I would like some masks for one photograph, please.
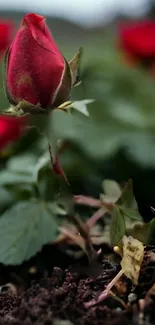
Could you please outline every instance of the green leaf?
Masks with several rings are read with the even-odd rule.
[[[34,167],[34,163],[35,165],[37,161],[37,157],[34,155],[30,153],[28,154],[23,154],[10,158],[7,164],[7,168],[9,171],[13,171],[17,173],[21,173],[19,172],[26,173],[31,173]]]
[[[141,222],[137,223],[131,228],[128,228],[126,231],[126,232],[128,236],[130,235],[135,238],[144,243],[145,244],[147,244],[147,240],[149,232],[149,225],[150,227],[149,223],[145,224]]]
[[[123,237],[125,233],[126,229],[125,228],[125,222],[124,217],[121,212],[119,208],[115,206],[112,212],[112,217],[110,231],[111,244],[114,246],[118,244]]]
[[[0,187],[0,210],[5,209],[3,208],[8,208],[8,207],[13,201],[13,197],[9,191],[8,191],[4,188]]]
[[[24,173],[17,173],[13,171],[5,170],[1,172],[0,173],[0,186],[12,185],[17,184],[31,184],[32,182],[32,177],[31,173],[26,172]]]
[[[112,136],[110,140],[104,142],[104,136],[100,124],[96,125],[90,115],[89,120],[85,115],[75,111],[73,114],[69,114],[59,109],[53,111],[51,118],[51,124],[49,130],[49,134],[50,144],[53,137],[57,139],[61,138],[63,140],[67,140],[72,142],[79,146],[85,153],[92,156],[96,159],[107,155],[116,147],[115,144],[117,141],[117,133],[114,140]],[[53,135],[54,132],[54,136]]]
[[[117,201],[121,194],[121,189],[118,183],[112,180],[105,180],[102,182],[102,186],[105,194],[101,194],[100,198],[101,200],[115,203]]]
[[[131,178],[127,183],[123,190],[121,195],[117,202],[116,203],[119,207],[119,205],[127,208],[131,206],[134,200],[133,188],[133,184]]]
[[[48,151],[47,153],[46,153],[42,156],[41,156],[33,168],[33,173],[32,177],[34,182],[37,183],[39,179],[40,175],[40,173],[41,173],[43,169],[45,169],[50,166],[50,156]],[[52,178],[52,175],[51,176]]]
[[[139,214],[138,210],[135,210],[121,206],[119,207],[123,215],[126,216],[131,219],[141,221],[142,219],[141,215]]]
[[[148,226],[149,224],[147,239],[147,245],[155,245],[155,219],[153,219],[149,222]]]
[[[154,122],[155,118],[155,104],[154,81],[143,69],[131,69],[121,62],[118,54],[114,48],[107,48],[106,52],[101,51],[97,61],[94,57],[94,64],[86,62],[87,66],[83,69],[82,87],[80,95],[84,93],[86,98],[90,96],[96,100],[89,108],[89,121],[83,123],[83,118],[75,115],[73,120],[69,119],[68,124],[64,119],[64,125],[61,118],[59,119],[57,112],[54,112],[55,131],[58,138],[66,139],[77,144],[80,149],[84,150],[86,154],[96,159],[104,159],[108,155],[113,155],[119,148],[125,148],[125,151],[130,158],[141,164],[153,166],[155,161],[155,152],[154,148],[155,138],[155,126]],[[77,123],[82,124],[77,129]],[[88,52],[93,53],[91,48]]]
[[[65,214],[65,210],[61,209],[55,204],[36,201],[31,202],[22,202],[18,203],[8,210],[1,216],[0,221],[0,262],[6,264],[6,265],[10,264],[11,265],[20,264],[24,261],[29,259],[37,253],[41,249],[43,245],[51,241],[54,241],[57,237],[58,231],[58,227],[60,222],[60,218],[56,218],[57,214]]]
[[[28,153],[30,154],[23,154],[13,157],[8,160],[6,168],[2,171],[0,173],[0,184],[1,186],[21,184],[32,184],[33,180],[32,178],[32,174],[34,169],[34,167],[37,161],[37,157],[32,154]]]
[[[114,196],[119,197],[121,194],[121,189],[119,185],[116,181],[110,180],[106,179],[108,180],[104,180],[102,184],[105,194],[109,195],[110,196]]]

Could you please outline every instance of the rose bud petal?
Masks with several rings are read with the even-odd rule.
[[[13,36],[14,29],[14,25],[12,21],[2,20],[0,20],[0,59],[3,56],[8,47],[11,43]]]
[[[19,29],[12,44],[9,49],[6,58],[6,93],[12,105],[16,105],[23,100],[28,102],[31,104],[40,106],[42,108],[52,108],[58,106],[68,99],[70,93],[72,80],[71,71],[69,65],[57,47],[52,37],[43,17],[34,13],[31,13],[24,16]]]
[[[18,140],[22,134],[25,126],[26,124],[26,119],[23,115],[23,117],[13,117],[7,116],[3,115],[5,116],[0,116],[0,149],[2,149],[8,145],[11,142]]]

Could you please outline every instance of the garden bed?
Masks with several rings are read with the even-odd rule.
[[[110,262],[102,256],[100,263],[102,270],[100,275],[94,279],[86,275],[88,268],[86,259],[83,258],[73,263],[73,260],[66,255],[52,247],[47,245],[42,252],[28,262],[18,267],[7,267],[1,266],[1,285],[0,304],[0,324],[7,325],[12,324],[21,325],[27,325],[34,324],[39,325],[62,324],[66,325],[75,324],[79,325],[94,324],[114,325],[129,324],[155,324],[154,309],[155,306],[153,289],[149,290],[153,285],[155,281],[155,277],[154,246],[145,248],[145,258],[141,269],[138,286],[134,287],[131,281],[123,275],[113,288],[111,294],[101,303],[86,309],[84,303],[90,301],[101,293],[105,287],[115,276],[120,268],[119,264]],[[52,263],[52,253],[54,258]],[[6,285],[6,281],[11,284]]]

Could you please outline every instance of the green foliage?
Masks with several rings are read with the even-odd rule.
[[[123,237],[125,233],[125,222],[123,214],[122,214],[120,209],[118,207],[114,207],[113,212],[112,210],[112,215],[111,226],[110,230],[111,244],[114,246],[120,242],[120,241]]]
[[[106,196],[111,197],[111,200],[115,202],[116,202],[121,195],[121,189],[118,183],[114,181],[110,180],[104,180],[103,183],[103,189]]]
[[[65,48],[66,53],[70,56],[77,46],[77,42],[82,42],[86,47],[84,54],[80,76],[81,84],[73,90],[71,101],[52,111],[49,117],[34,116],[29,119],[31,125],[35,125],[41,133],[37,131],[37,135],[30,130],[26,136],[10,148],[10,153],[5,157],[1,152],[0,163],[0,262],[7,264],[19,264],[28,259],[41,249],[44,244],[56,241],[59,230],[59,224],[64,222],[65,212],[58,207],[58,195],[66,189],[53,172],[48,151],[47,140],[44,135],[48,136],[52,149],[52,154],[55,159],[58,140],[62,140],[59,150],[60,161],[70,183],[72,194],[80,194],[98,198],[102,187],[105,193],[100,196],[101,204],[111,203],[111,209],[109,214],[110,224],[110,235],[112,245],[118,245],[125,233],[129,234],[145,243],[152,243],[154,239],[154,221],[144,224],[136,221],[142,221],[134,201],[132,181],[129,181],[123,190],[118,183],[126,180],[135,172],[143,166],[147,168],[155,168],[155,152],[154,148],[155,138],[155,82],[147,71],[129,68],[121,61],[117,49],[112,45],[113,35],[110,29],[106,31],[101,43],[101,35],[97,36],[90,32],[85,39],[75,37],[71,47],[63,40]],[[94,210],[90,207],[86,209],[76,207],[76,211],[80,214],[81,218],[86,220],[93,215]],[[2,89],[0,88],[1,110],[6,109],[7,105]],[[73,71],[75,83],[78,76],[77,71]],[[104,238],[104,226],[102,225],[102,237]],[[127,224],[129,220],[132,226],[128,229]],[[124,157],[120,154],[123,149]],[[74,69],[74,60],[72,64]]]
[[[106,206],[107,202],[112,205],[108,206],[110,210],[111,218],[112,218],[110,228],[110,233],[111,243],[113,246],[118,244],[126,233],[125,219],[127,217],[132,220],[141,220],[141,217],[136,207],[134,208],[132,207],[134,200],[133,188],[131,179],[129,180],[123,190],[122,190],[116,182],[108,180],[103,181],[103,187],[105,194],[101,196],[101,200],[102,204]]]
[[[150,225],[148,222],[147,224],[141,223],[137,223],[131,228],[127,229],[127,234],[130,235],[139,240],[143,243],[146,244],[148,243],[148,238]]]
[[[121,206],[120,209],[123,215],[131,219],[140,221],[141,219],[141,217],[138,211],[136,210],[135,210]]]
[[[103,55],[103,58],[97,63],[86,67],[83,72],[82,81],[79,92],[79,97],[83,92],[86,97],[95,98],[95,102],[89,105],[89,110],[90,118],[86,123],[84,116],[79,114],[75,114],[68,119],[62,112],[54,111],[52,116],[55,134],[59,138],[66,139],[76,144],[90,156],[97,159],[104,159],[118,150],[119,148],[124,147],[129,158],[136,161],[140,164],[149,165],[154,165],[155,158],[154,153],[155,128],[154,124],[155,114],[155,104],[154,81],[145,71],[128,68],[120,62],[120,59],[113,50],[113,55]]]
[[[8,210],[1,216],[0,221],[0,262],[6,264],[6,265],[11,264],[21,264],[25,260],[27,260],[40,250],[44,244],[49,243],[51,240],[52,242],[57,238],[58,230],[58,226],[61,220],[55,217],[58,215],[65,215],[65,211],[61,209],[54,203],[46,203],[42,201],[37,201],[23,202],[21,201]]]
[[[122,192],[116,203],[117,205],[121,205],[124,207],[122,208],[127,208],[131,206],[133,202],[134,199],[133,188],[132,180],[130,179],[127,183]]]

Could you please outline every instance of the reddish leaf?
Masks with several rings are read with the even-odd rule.
[[[49,151],[52,165],[54,173],[59,176],[62,176],[68,185],[70,185],[66,176],[63,170],[59,161],[59,157],[57,152],[56,155],[55,159],[53,158],[50,144],[49,145]]]

